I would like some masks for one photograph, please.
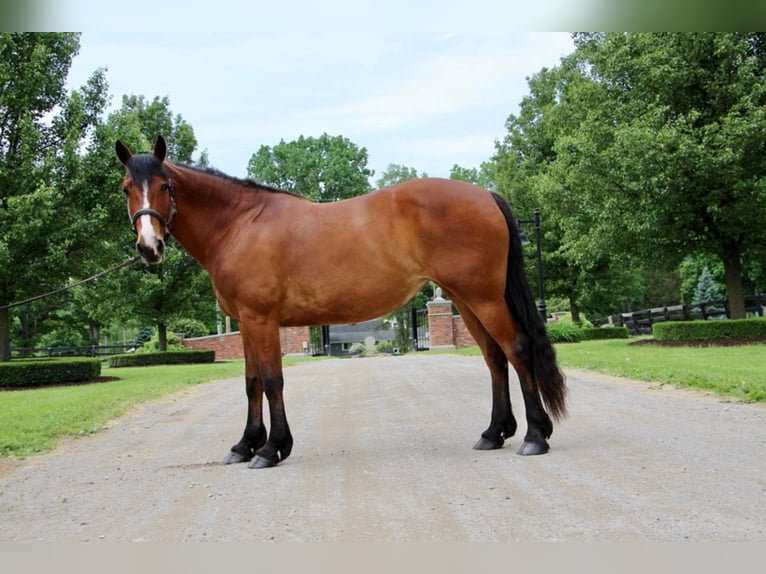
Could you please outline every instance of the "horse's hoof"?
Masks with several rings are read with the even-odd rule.
[[[222,464],[226,465],[240,463],[249,461],[251,457],[246,457],[236,452],[232,451],[227,454],[227,456],[223,459]]]
[[[524,442],[517,452],[520,455],[528,456],[529,455],[538,455],[547,453],[549,450],[549,446],[546,440],[538,441],[537,442],[525,441]]]
[[[257,469],[268,468],[273,467],[277,465],[279,461],[274,459],[256,455],[248,465],[248,468],[253,469]]]
[[[482,436],[473,446],[473,450],[493,450],[502,448],[504,441],[500,440],[500,441],[488,439]]]

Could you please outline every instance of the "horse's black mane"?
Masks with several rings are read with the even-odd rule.
[[[214,168],[207,167],[203,168],[187,164],[179,163],[178,165],[196,172],[213,176],[231,182],[247,189],[268,191],[268,192],[285,194],[301,198],[306,199],[303,195],[290,191],[274,187],[249,178],[243,179],[228,175]]]

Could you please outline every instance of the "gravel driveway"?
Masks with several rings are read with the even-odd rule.
[[[357,541],[548,541],[552,540],[661,541],[766,541],[766,407],[728,402],[705,394],[569,370],[570,417],[555,427],[549,455],[523,458],[515,454],[525,430],[519,386],[512,382],[512,396],[520,432],[499,451],[477,452],[470,448],[489,421],[491,387],[482,359],[437,354],[395,357],[308,362],[286,369],[286,406],[295,441],[292,456],[274,469],[250,470],[243,465],[223,466],[218,463],[241,435],[245,414],[244,382],[239,378],[201,385],[137,408],[93,436],[67,441],[51,454],[0,464],[0,540],[87,540],[158,541],[244,540]]]

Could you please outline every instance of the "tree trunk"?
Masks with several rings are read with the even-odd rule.
[[[745,318],[745,306],[740,264],[736,251],[723,256],[723,260],[729,310],[729,317],[732,319],[741,319]]]
[[[571,316],[572,320],[575,325],[580,326],[581,322],[579,311],[579,307],[577,303],[574,295],[570,295],[569,299]]]
[[[10,313],[8,308],[0,309],[0,362],[7,362],[11,360],[10,335]]]
[[[167,327],[165,323],[160,322],[158,325],[158,337],[159,351],[163,352],[167,351]]]
[[[92,322],[89,324],[90,340],[92,345],[100,345],[100,324]]]

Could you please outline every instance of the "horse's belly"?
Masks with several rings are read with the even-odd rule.
[[[298,290],[285,300],[280,316],[282,325],[308,325],[333,324],[357,322],[376,318],[395,310],[412,298],[426,282],[426,278],[412,278],[408,280],[386,281],[381,278],[367,275],[345,282],[342,278],[336,277],[324,282],[317,280],[312,283],[311,288]]]

